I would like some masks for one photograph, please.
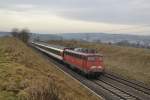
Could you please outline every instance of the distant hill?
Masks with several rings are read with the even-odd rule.
[[[118,34],[114,34],[98,33],[67,33],[59,35],[63,37],[63,39],[72,40],[72,39],[79,40],[87,40],[92,42],[99,41],[109,43],[107,42],[116,43],[121,41],[125,41],[125,40],[129,42],[130,43],[135,43],[135,44],[139,43],[143,45],[150,45],[150,36],[146,36],[132,35]]]
[[[37,34],[33,33],[31,37],[32,40],[39,40],[43,41],[54,40],[61,40],[62,38],[62,37],[55,34]]]
[[[10,36],[10,32],[0,32],[0,37],[5,36]]]
[[[31,40],[33,40],[38,39],[42,41],[55,40],[61,40],[62,38],[62,37],[55,34],[40,34],[32,33],[31,36]],[[5,36],[11,36],[11,32],[0,32],[0,37]]]
[[[33,40],[34,40],[38,39],[42,41],[55,40],[63,40],[61,39],[68,40],[87,40],[91,42],[99,41],[103,42],[108,43],[108,42],[115,43],[122,41],[128,41],[129,43],[138,44],[149,46],[150,46],[150,36],[146,36],[132,35],[119,34],[115,34],[99,33],[63,33],[58,35],[56,34],[38,34],[32,33],[31,38]],[[10,32],[0,32],[0,36],[10,36]]]

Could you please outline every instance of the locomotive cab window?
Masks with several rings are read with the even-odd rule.
[[[101,56],[99,56],[98,59],[100,61],[102,61],[103,57]]]
[[[97,59],[94,57],[87,57],[87,60],[90,61],[95,61]]]
[[[98,57],[92,56],[94,57],[88,57],[87,60],[90,61],[94,61],[99,60],[97,61],[102,61],[103,58],[100,56],[96,56]]]

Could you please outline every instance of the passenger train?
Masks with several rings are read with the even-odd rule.
[[[80,70],[81,72],[88,76],[95,76],[97,77],[101,75],[104,71],[103,56],[95,51],[96,50],[81,48],[71,48],[59,46],[47,44],[47,43],[36,42],[32,42],[32,43],[35,47],[39,49],[43,52],[47,53],[48,55],[52,56],[57,59],[62,61],[67,64],[71,66],[69,67],[73,67],[72,68]]]

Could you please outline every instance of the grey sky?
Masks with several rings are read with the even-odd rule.
[[[142,35],[142,34],[146,34],[150,35],[150,22],[150,1],[148,0],[33,0],[0,0],[0,16],[0,20],[7,20],[11,22],[11,24],[7,24],[10,22],[6,22],[3,26],[3,24],[0,24],[0,29],[3,30],[10,29],[14,27],[18,27],[20,23],[20,27],[26,27],[33,28],[33,31],[48,32],[52,33],[55,32],[55,33],[64,32],[108,32],[112,30],[115,30],[112,32],[117,33],[136,33]],[[127,29],[129,28],[130,30],[117,31],[117,29]],[[40,24],[38,27],[37,23],[41,23],[41,27]],[[142,26],[137,29],[135,28],[138,26]],[[52,27],[53,25],[53,29],[52,29],[48,27]],[[55,18],[56,22],[55,24],[54,20]],[[69,25],[71,27],[68,29]],[[42,26],[42,25],[46,25],[47,26]],[[147,25],[148,26],[143,26],[143,25]],[[61,24],[59,22],[60,20]],[[55,16],[56,18],[53,17]]]

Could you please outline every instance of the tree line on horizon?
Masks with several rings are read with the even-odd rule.
[[[29,43],[28,42],[30,38],[30,31],[28,29],[24,29],[20,30],[16,28],[14,28],[13,30],[12,28],[11,34],[12,36],[21,40],[25,43]]]

